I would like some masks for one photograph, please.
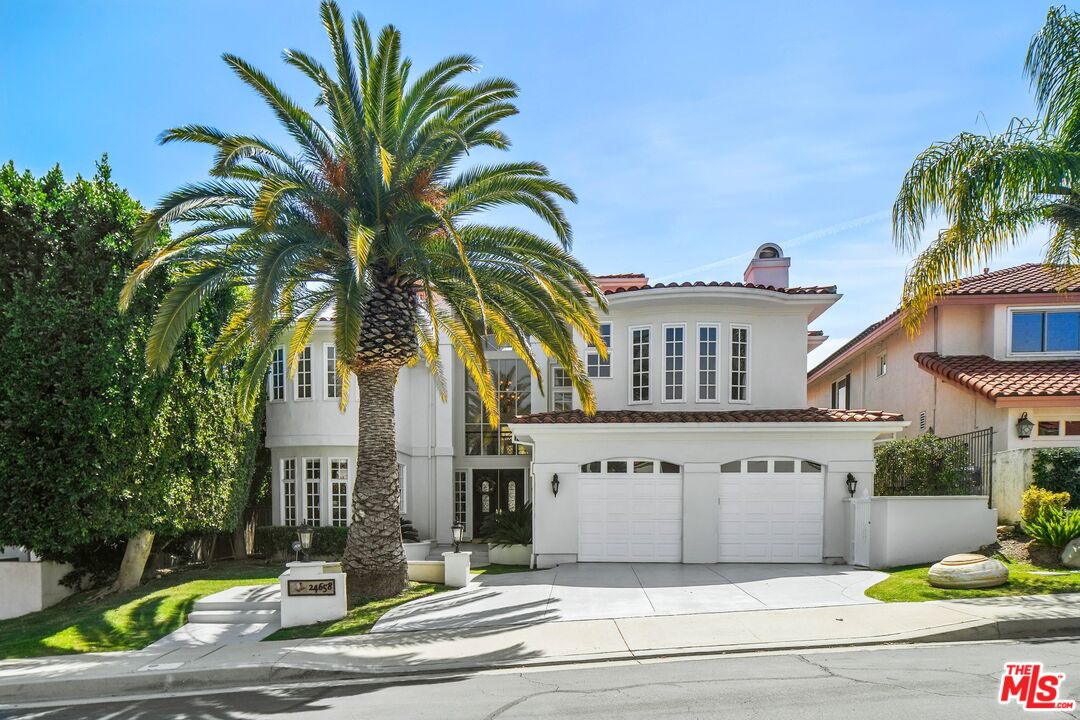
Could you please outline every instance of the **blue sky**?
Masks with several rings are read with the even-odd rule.
[[[1000,131],[1013,116],[1032,113],[1021,63],[1030,37],[1040,27],[1048,5],[1041,2],[844,2],[818,3],[618,2],[413,2],[341,2],[346,12],[363,11],[374,26],[393,21],[403,32],[405,51],[421,67],[453,52],[471,52],[483,61],[483,75],[509,76],[521,86],[520,114],[503,126],[515,144],[509,157],[540,160],[578,192],[581,202],[570,209],[577,254],[597,273],[642,271],[655,280],[740,280],[749,253],[764,241],[778,242],[789,252],[794,284],[837,284],[845,298],[814,324],[832,337],[815,359],[895,307],[908,260],[891,246],[888,212],[903,174],[918,151],[963,130]],[[158,133],[170,126],[194,122],[281,138],[271,116],[219,60],[222,52],[235,53],[268,71],[304,103],[314,98],[306,83],[279,60],[286,46],[327,53],[315,1],[269,2],[0,2],[0,156],[37,173],[59,163],[68,174],[91,174],[97,157],[108,152],[115,178],[148,206],[177,184],[203,177],[209,160],[204,149],[156,144]],[[1042,235],[993,264],[998,267],[1039,258]]]

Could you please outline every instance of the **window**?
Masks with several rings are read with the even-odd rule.
[[[660,466],[660,472],[664,474],[670,474],[679,473],[681,469],[679,465],[665,461],[661,461]]]
[[[594,461],[581,465],[581,472],[590,474],[595,473],[601,473],[601,461]]]
[[[722,473],[740,473],[741,471],[742,465],[741,461],[730,461],[732,462],[723,463],[720,469]]]
[[[295,526],[297,522],[297,508],[296,459],[292,458],[282,459],[283,506],[283,524],[287,526]]]
[[[552,368],[551,387],[551,410],[557,412],[569,411],[573,409],[573,388],[570,373],[561,367],[556,366]]]
[[[1039,436],[1060,436],[1060,425],[1059,421],[1055,420],[1053,421],[1039,421],[1037,425]]]
[[[747,473],[767,473],[769,462],[766,460],[749,460],[747,463]]]
[[[273,352],[270,369],[270,389],[269,391],[270,401],[285,401],[285,349],[282,347],[277,347]]]
[[[884,352],[877,356],[876,377],[881,377],[885,375],[887,371],[887,353]]]
[[[719,327],[715,325],[703,325],[698,327],[698,369],[697,400],[702,401],[718,401],[718,347]]]
[[[749,402],[749,337],[750,329],[746,326],[732,325],[731,330],[730,361],[730,373],[731,377],[730,396],[730,402]]]
[[[650,474],[654,473],[654,464],[652,461],[642,460],[636,460],[633,464],[633,473],[640,474]]]
[[[348,503],[349,493],[348,482],[349,478],[348,471],[349,460],[345,458],[330,458],[330,492],[331,508],[330,524],[334,526],[348,526]]]
[[[465,525],[466,501],[466,493],[467,477],[464,470],[454,470],[454,522]]]
[[[297,357],[296,399],[312,399],[312,369],[311,346],[309,345],[300,352]]]
[[[1025,311],[1012,311],[1011,318],[1011,353],[1073,353],[1080,352],[1080,310],[1058,311]]]
[[[645,403],[650,402],[650,337],[651,329],[647,327],[630,328],[630,356],[631,362],[630,385],[630,403]]]
[[[822,464],[809,461],[801,461],[801,472],[806,473],[815,473],[820,472],[822,468]]]
[[[322,481],[321,458],[308,458],[304,460],[305,466],[304,484],[305,488],[305,524],[312,526],[321,526]]]
[[[628,466],[627,461],[623,460],[621,461],[608,461],[606,464],[606,471],[610,474],[624,474],[628,472]]]
[[[1065,421],[1065,435],[1070,436],[1075,436],[1080,435],[1080,421]]]
[[[663,327],[664,333],[664,402],[680,402],[684,400],[684,379],[685,371],[684,364],[685,326],[679,325],[669,325]]]
[[[832,383],[831,400],[831,408],[836,409],[850,409],[850,399],[849,395],[850,381],[850,373],[842,378]]]
[[[776,473],[795,473],[795,462],[792,460],[776,460],[773,464],[773,471]]]
[[[600,334],[607,350],[607,357],[603,358],[593,345],[589,345],[592,351],[586,353],[586,359],[587,373],[589,378],[607,378],[611,377],[611,323],[600,323]]]
[[[407,489],[407,466],[398,462],[399,484],[400,514],[407,513],[408,504],[407,500],[408,496]]]
[[[342,394],[342,381],[337,371],[336,358],[336,345],[329,344],[324,347],[325,353],[326,383],[326,398],[340,398]]]
[[[466,374],[465,409],[465,454],[490,456],[503,455],[529,455],[529,448],[525,445],[515,445],[506,424],[517,415],[531,413],[531,376],[526,362],[515,358],[498,359],[489,359],[489,365],[495,387],[499,426],[497,430],[491,427],[478,389],[471,375]]]

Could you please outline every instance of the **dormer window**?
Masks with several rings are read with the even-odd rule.
[[[1038,310],[1016,309],[1011,312],[1010,352],[1014,354],[1041,353],[1080,353],[1080,309],[1056,310]]]

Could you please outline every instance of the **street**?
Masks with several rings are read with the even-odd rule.
[[[52,707],[30,707],[0,711],[3,720],[151,720],[243,720],[279,717],[336,720],[340,718],[499,718],[650,719],[664,717],[844,719],[891,718],[967,720],[1031,715],[1014,704],[1005,708],[996,701],[1004,663],[1041,660],[1047,672],[1066,673],[1061,699],[1080,699],[1080,641],[1074,639],[869,648],[839,652],[801,652],[681,660],[594,664],[381,681],[330,682],[299,686],[163,696]],[[1041,718],[1080,717],[1080,713],[1038,712]]]

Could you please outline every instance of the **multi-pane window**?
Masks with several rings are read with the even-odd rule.
[[[407,466],[398,462],[399,488],[399,498],[400,502],[399,507],[400,513],[408,513],[407,473]]]
[[[506,424],[517,415],[531,413],[531,376],[526,362],[515,358],[489,359],[489,365],[495,387],[499,426],[497,430],[491,427],[478,389],[470,373],[466,375],[465,406],[465,455],[525,455],[529,453],[528,446],[514,444],[510,431]]]
[[[556,412],[565,411],[573,410],[573,388],[570,373],[563,368],[557,366],[552,368],[551,387],[551,409]]]
[[[466,471],[462,470],[458,470],[454,472],[453,488],[453,498],[454,524],[466,525],[467,503],[467,478]]]
[[[684,400],[685,352],[685,327],[680,325],[664,326],[664,401],[677,402]]]
[[[321,526],[322,482],[322,471],[321,458],[305,458],[304,463],[305,515],[305,524],[312,526]]]
[[[330,524],[334,526],[348,526],[348,501],[349,461],[345,458],[330,458],[330,509],[331,513]]]
[[[831,408],[836,409],[850,409],[850,373],[832,383],[831,392]]]
[[[591,378],[607,378],[611,377],[611,323],[600,323],[600,333],[607,351],[607,357],[603,358],[594,346],[590,344],[586,356],[587,375]]]
[[[732,325],[731,330],[730,359],[730,375],[731,379],[730,392],[730,402],[749,402],[749,328],[745,326]]]
[[[1068,311],[1017,311],[1012,313],[1011,348],[1012,353],[1055,353],[1080,352],[1080,310]]]
[[[651,340],[650,335],[651,329],[647,327],[630,328],[630,359],[631,363],[630,384],[630,403],[644,403],[650,401],[650,352]]]
[[[325,345],[325,352],[326,384],[326,398],[340,398],[342,393],[342,384],[341,379],[337,371],[336,356],[336,345]]]
[[[271,401],[283,401],[285,398],[285,348],[279,347],[273,351],[269,374],[270,380],[270,388],[269,393]]]
[[[296,399],[310,399],[312,396],[312,365],[311,346],[307,345],[298,355],[297,360],[296,395]]]
[[[719,328],[715,325],[703,325],[698,327],[698,368],[697,399],[703,401],[718,401],[718,338]]]
[[[297,522],[297,490],[296,459],[292,458],[282,459],[283,509],[283,524],[287,526],[295,526]]]

